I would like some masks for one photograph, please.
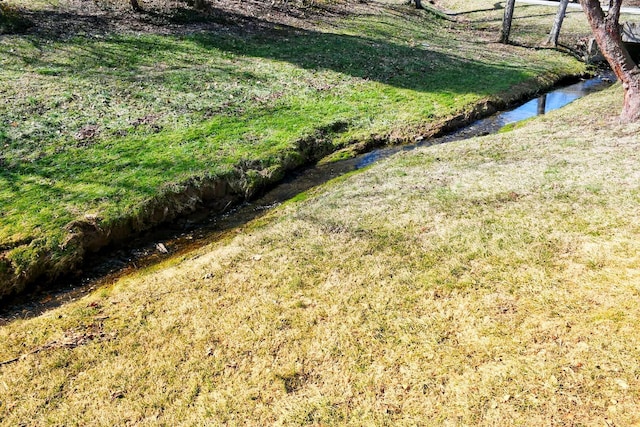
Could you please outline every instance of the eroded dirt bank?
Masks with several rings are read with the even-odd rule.
[[[238,165],[226,176],[211,178],[194,178],[162,192],[144,204],[128,211],[132,214],[107,223],[90,216],[69,223],[65,228],[67,235],[60,254],[54,256],[45,250],[45,242],[37,241],[16,242],[13,246],[0,248],[0,302],[10,296],[27,292],[37,284],[40,288],[60,277],[81,268],[91,268],[85,265],[87,255],[108,247],[121,245],[140,233],[170,222],[201,209],[218,212],[251,198],[282,180],[291,171],[316,162],[339,148],[332,143],[331,137],[344,129],[344,124],[338,123],[328,128],[318,129],[314,135],[299,141],[294,148],[281,154],[276,161],[269,164],[247,160]],[[345,149],[357,154],[363,153],[384,145],[394,145],[436,137],[506,108],[578,76],[551,76],[547,75],[518,86],[511,91],[478,102],[474,107],[441,121],[427,123],[413,129],[402,129],[383,135],[372,135],[365,140],[351,141]],[[36,254],[18,264],[7,256],[11,252],[21,248],[30,249],[24,253]]]

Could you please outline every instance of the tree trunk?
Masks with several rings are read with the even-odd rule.
[[[610,0],[610,8],[606,17],[598,0],[580,0],[584,11],[590,24],[593,33],[603,55],[622,84],[624,91],[624,103],[620,118],[624,122],[631,122],[640,120],[640,70],[631,57],[622,41],[619,19],[622,0]]]
[[[138,0],[130,0],[130,4],[134,12],[142,12],[142,9],[140,5],[139,4]]]
[[[558,9],[554,22],[547,44],[557,47],[561,28],[563,21],[565,17],[568,4],[570,0],[561,0]]]
[[[508,44],[511,27],[511,23],[512,23],[515,4],[515,0],[507,0],[505,7],[503,19],[503,23],[499,39],[500,43]]]
[[[421,0],[415,0],[416,9],[424,9],[422,5]]]

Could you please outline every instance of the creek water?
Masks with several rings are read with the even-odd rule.
[[[356,168],[361,168],[400,151],[412,150],[420,146],[440,144],[496,133],[505,126],[535,117],[563,107],[580,98],[608,87],[616,80],[612,72],[607,72],[592,78],[583,80],[573,84],[555,89],[528,101],[512,109],[497,113],[491,116],[474,122],[457,130],[440,137],[422,141],[415,144],[382,148],[362,155],[360,159],[356,164]]]
[[[103,252],[86,260],[86,271],[80,271],[72,277],[63,278],[53,285],[41,290],[36,289],[26,295],[0,303],[0,326],[15,319],[32,317],[80,297],[89,292],[141,267],[151,265],[171,256],[182,254],[217,240],[226,234],[260,216],[270,209],[302,192],[349,172],[363,168],[399,152],[413,150],[419,147],[445,143],[495,133],[506,125],[524,120],[562,107],[577,99],[610,86],[614,80],[611,74],[604,74],[593,78],[553,90],[510,110],[498,113],[440,137],[421,141],[414,144],[380,148],[350,159],[307,167],[289,175],[286,179],[260,197],[222,213],[213,214],[203,211],[150,231],[130,241],[127,247]]]

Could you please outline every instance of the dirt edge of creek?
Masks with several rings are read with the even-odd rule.
[[[85,216],[66,225],[67,238],[57,251],[52,251],[45,239],[17,242],[10,246],[0,247],[0,302],[7,298],[27,292],[36,285],[41,289],[56,279],[82,268],[87,255],[108,247],[122,245],[139,234],[201,209],[220,213],[278,184],[289,172],[314,163],[341,148],[332,144],[332,136],[346,129],[346,123],[337,123],[329,127],[319,129],[312,135],[298,141],[292,149],[281,153],[277,159],[266,164],[261,161],[244,160],[224,176],[191,179],[160,192],[156,197],[130,210],[131,214],[109,222],[105,222],[96,217]],[[582,75],[545,75],[516,86],[508,92],[489,97],[476,103],[473,107],[445,119],[402,130],[372,135],[363,140],[352,141],[345,147],[355,155],[364,153],[385,145],[393,145],[420,141],[440,136],[507,108],[559,85],[579,79]],[[24,258],[15,253],[30,254]]]

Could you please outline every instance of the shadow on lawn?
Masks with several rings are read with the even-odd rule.
[[[383,33],[365,37],[305,30],[259,21],[254,26],[260,26],[262,31],[243,36],[238,34],[202,33],[169,37],[147,36],[136,37],[115,35],[102,38],[75,37],[58,46],[49,54],[41,54],[52,49],[49,40],[32,36],[24,38],[34,49],[15,49],[10,43],[0,44],[0,55],[17,57],[6,69],[14,67],[16,72],[22,72],[24,63],[37,73],[51,79],[66,78],[83,80],[98,88],[106,80],[123,81],[136,86],[145,85],[149,91],[156,87],[167,87],[170,91],[192,93],[195,87],[204,87],[203,81],[194,81],[195,75],[213,82],[233,80],[248,86],[264,78],[254,66],[253,57],[285,62],[313,72],[327,70],[368,81],[376,82],[392,87],[426,93],[436,92],[450,94],[451,102],[455,103],[455,96],[471,93],[486,96],[525,79],[526,73],[517,66],[498,59],[493,62],[473,60],[441,48],[432,49],[428,40],[415,43],[414,47],[388,41]],[[15,159],[5,165],[5,179],[12,181],[10,175],[17,164]],[[312,74],[301,77],[309,81],[309,86],[319,91],[331,91],[331,87],[315,87]],[[392,101],[397,102],[407,95],[396,91],[389,91]],[[73,181],[76,177],[53,171],[53,179],[62,178]],[[119,148],[115,143],[109,154],[117,157]],[[29,169],[37,169],[41,162],[36,159]],[[477,42],[478,49],[488,49],[482,42]],[[58,154],[44,155],[51,162]],[[165,68],[158,62],[173,61]],[[208,62],[203,64],[197,59],[204,56]],[[203,49],[213,54],[203,55]],[[1,122],[0,128],[9,124]],[[379,92],[386,88],[374,88]]]
[[[366,38],[347,35],[309,31],[294,31],[282,30],[277,34],[272,34],[268,37],[256,37],[251,39],[223,38],[214,35],[202,34],[190,36],[205,48],[212,50],[221,50],[238,55],[270,59],[287,62],[308,70],[316,71],[329,70],[365,80],[374,81],[395,87],[423,92],[450,92],[458,94],[470,93],[489,94],[490,87],[498,80],[503,79],[506,83],[520,80],[524,74],[519,67],[496,63],[492,64],[468,59],[463,56],[431,49],[429,40],[418,43],[413,47],[397,44],[377,38]]]
[[[452,52],[430,49],[431,40],[425,40],[412,47],[392,42],[394,28],[383,29],[369,38],[303,29],[212,7],[206,16],[183,14],[194,22],[175,24],[175,16],[151,12],[144,14],[134,22],[147,22],[180,39],[191,39],[206,49],[228,52],[240,56],[265,58],[288,62],[309,70],[330,70],[367,80],[371,80],[397,87],[425,92],[438,91],[487,94],[488,83],[501,79],[507,82],[519,80],[523,73],[516,67],[497,62],[493,64],[471,60]],[[19,58],[25,63],[37,66],[41,74],[60,75],[72,75],[78,78],[94,79],[110,77],[144,81],[146,70],[140,69],[154,65],[159,53],[167,55],[179,55],[185,67],[201,65],[189,59],[190,49],[171,38],[114,35],[114,31],[122,27],[117,17],[110,20],[103,16],[80,14],[75,15],[69,12],[39,11],[28,15],[33,22],[42,22],[45,29],[52,22],[69,22],[63,28],[71,38],[64,37],[70,48],[65,56],[63,45],[59,59],[52,59],[50,54],[45,60],[40,54],[59,34],[45,31],[26,37],[36,50]],[[0,55],[21,56],[8,44],[0,45]],[[165,75],[151,74],[154,84],[166,84]],[[221,64],[221,73],[234,73],[232,69],[225,70]],[[71,37],[80,31],[81,37]],[[478,44],[479,49],[487,48]],[[100,34],[98,38],[90,36]]]
[[[394,43],[380,38],[369,38],[299,29],[273,25],[268,31],[258,35],[240,36],[231,34],[205,33],[177,36],[194,42],[205,49],[230,53],[236,56],[272,59],[290,63],[305,69],[315,71],[329,70],[365,80],[383,83],[394,87],[424,92],[447,91],[458,94],[470,93],[489,94],[496,81],[505,81],[505,88],[512,82],[521,81],[525,74],[519,67],[500,61],[493,63],[475,61],[455,53],[432,49],[428,40],[416,43],[414,47]],[[70,49],[61,48],[59,58],[52,55],[42,56],[41,51],[48,48],[49,40],[33,37],[27,40],[36,48],[26,55],[6,44],[0,46],[0,54],[17,57],[24,63],[35,67],[38,74],[55,76],[70,76],[81,79],[95,80],[98,85],[101,79],[111,78],[162,85],[171,85],[178,73],[190,73],[190,67],[201,67],[197,60],[189,58],[194,48],[173,38],[151,37],[109,36],[102,39],[76,37],[68,41]],[[249,65],[235,68],[226,62],[211,62],[209,71],[232,75],[242,80],[253,73]],[[154,67],[156,60],[179,56],[179,64],[164,72]],[[478,49],[486,49],[482,42],[478,42]],[[185,91],[192,91],[192,85],[185,85]]]

